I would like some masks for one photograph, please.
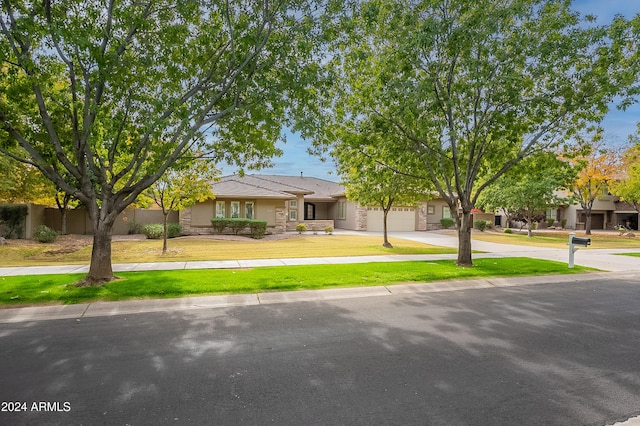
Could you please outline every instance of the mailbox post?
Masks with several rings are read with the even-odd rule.
[[[583,238],[575,237],[576,234],[572,232],[569,235],[569,240],[568,244],[569,248],[569,262],[568,267],[573,269],[574,265],[574,253],[578,250],[578,246],[581,247],[585,247],[590,246],[591,242],[590,238]]]

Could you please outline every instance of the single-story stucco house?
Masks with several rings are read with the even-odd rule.
[[[296,224],[305,223],[308,229],[315,229],[321,231],[327,226],[339,229],[366,231],[381,231],[383,226],[383,213],[380,207],[359,206],[356,202],[347,199],[344,187],[338,183],[313,177],[253,174],[244,176],[236,175],[226,176],[213,183],[212,188],[216,198],[200,202],[180,212],[180,221],[183,233],[192,235],[213,233],[211,219],[217,217],[233,217],[265,220],[270,231],[274,233],[282,233],[295,230]],[[416,206],[394,206],[388,217],[388,230],[393,231],[407,231],[436,229],[440,227],[440,219],[449,216],[449,208],[443,200],[422,201]]]

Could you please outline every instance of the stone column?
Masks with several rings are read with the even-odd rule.
[[[188,207],[183,210],[179,211],[179,222],[181,226],[183,235],[191,235],[192,231],[191,226],[192,211],[191,207]]]
[[[362,231],[367,231],[367,208],[363,206],[357,205],[355,209],[355,230]]]

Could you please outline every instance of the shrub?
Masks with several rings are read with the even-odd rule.
[[[26,217],[28,214],[28,207],[25,205],[0,205],[0,236],[10,239],[15,238],[24,238],[24,231],[26,224]]]
[[[506,228],[505,230],[504,228],[504,233],[508,234],[512,234],[512,230],[510,228]]]
[[[562,228],[564,229],[566,227],[567,219],[562,219],[561,224]]]
[[[555,222],[555,219],[551,218],[547,219],[547,225],[548,227],[552,227]]]
[[[247,228],[249,229],[250,236],[253,238],[262,238],[266,233],[267,225],[267,221],[256,220],[241,218],[215,218],[211,220],[212,226],[217,233],[223,233],[226,228],[230,228],[236,236],[243,230]]]
[[[307,231],[307,227],[306,224],[302,223],[298,224],[297,224],[295,229],[298,233],[302,233]]]
[[[141,232],[142,225],[133,221],[128,224],[128,234],[132,235],[133,234],[140,234]]]
[[[324,232],[327,234],[332,234],[334,230],[335,229],[331,226],[327,226],[324,228]]]
[[[178,237],[182,235],[182,231],[181,226],[179,223],[169,223],[168,222],[167,227],[168,238],[173,238]]]
[[[454,222],[455,221],[451,218],[442,218],[440,221],[442,227],[446,229],[447,229],[453,226]]]
[[[266,233],[267,226],[267,222],[266,221],[256,220],[251,220],[249,225],[251,237],[255,239],[259,239],[263,237]]]
[[[224,218],[215,218],[211,220],[214,231],[220,234],[224,232],[224,230],[227,226],[227,220]]]
[[[484,231],[486,230],[488,226],[488,222],[485,220],[476,220],[474,223],[474,228],[483,232]]]
[[[538,228],[538,222],[535,222],[535,221],[531,223],[531,229],[533,230],[537,230]]]
[[[34,231],[34,238],[41,243],[50,243],[55,241],[59,235],[58,232],[44,225],[39,225],[41,226],[36,227]]]
[[[163,238],[164,230],[162,224],[148,224],[141,227],[141,233],[145,235],[148,239],[158,239]]]
[[[236,235],[245,228],[249,226],[249,219],[234,218],[230,218],[228,219],[227,220],[227,226],[229,226],[232,230],[235,235]]]

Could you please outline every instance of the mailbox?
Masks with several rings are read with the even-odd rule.
[[[575,245],[586,247],[590,245],[592,243],[591,242],[590,238],[586,238],[574,237],[573,238],[571,242],[574,246]]]

